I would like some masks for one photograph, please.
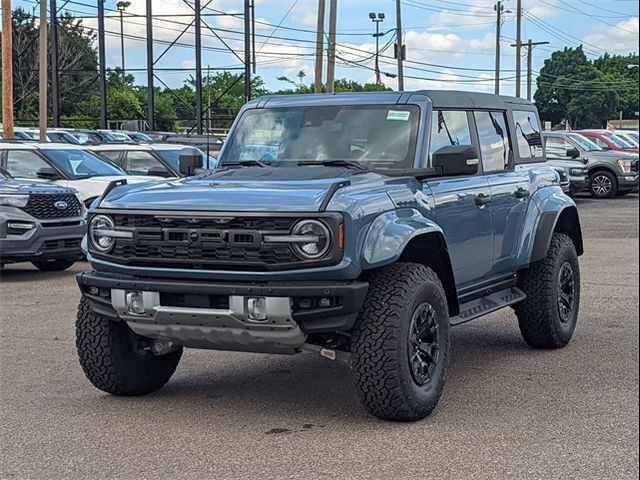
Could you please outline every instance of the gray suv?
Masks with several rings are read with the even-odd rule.
[[[0,169],[0,267],[13,262],[30,262],[40,270],[51,271],[63,270],[71,266],[74,262],[82,257],[81,242],[85,232],[86,219],[86,211],[75,190],[70,188],[13,179],[7,172]]]
[[[577,133],[565,132],[544,132],[544,137],[547,156],[560,156],[586,159],[589,176],[589,182],[588,189],[591,195],[596,198],[611,198],[617,196],[622,196],[634,192],[638,192],[639,178],[639,163],[637,154],[615,151],[606,151],[588,139]]]

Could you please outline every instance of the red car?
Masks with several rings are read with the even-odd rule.
[[[583,130],[575,132],[589,139],[605,150],[621,151],[639,154],[639,149],[628,143],[625,140],[610,132],[605,130]]]

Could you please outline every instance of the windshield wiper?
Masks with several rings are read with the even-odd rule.
[[[301,161],[296,163],[296,165],[301,166],[311,166],[315,165],[330,166],[344,167],[351,168],[363,171],[368,171],[369,168],[357,162],[350,161],[346,160],[322,160],[318,161]]]
[[[271,166],[259,160],[248,159],[250,160],[243,160],[235,162],[226,162],[221,164],[220,167],[233,166],[258,166],[262,168],[266,168]]]

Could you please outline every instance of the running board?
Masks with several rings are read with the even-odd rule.
[[[519,302],[526,298],[526,294],[516,287],[511,287],[461,305],[459,315],[450,319],[450,325],[459,325],[496,311]]]

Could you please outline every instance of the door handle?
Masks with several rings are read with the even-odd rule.
[[[528,197],[530,195],[530,191],[524,188],[520,187],[515,193],[516,198],[521,199]]]
[[[490,203],[491,201],[491,195],[480,194],[475,197],[475,204],[480,207],[484,206]]]

